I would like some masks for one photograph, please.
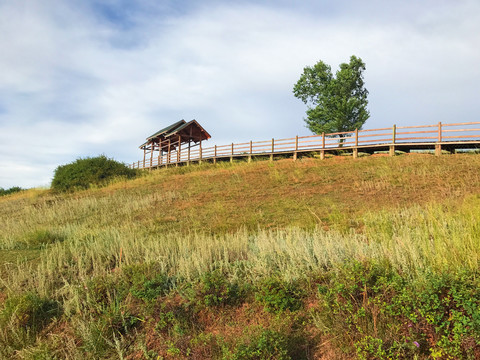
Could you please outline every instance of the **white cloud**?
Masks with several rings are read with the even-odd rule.
[[[478,35],[480,28],[480,5],[473,1],[388,2],[368,1],[363,3],[342,1],[329,6],[312,1],[294,9],[286,1],[276,6],[243,2],[232,5],[213,1],[180,10],[173,5],[158,7],[155,2],[141,1],[141,11],[133,11],[124,22],[115,18],[117,13],[102,22],[102,15],[87,5],[48,1],[0,3],[0,80],[0,186],[33,186],[50,178],[56,165],[71,161],[78,157],[102,153],[130,162],[141,156],[138,146],[146,136],[169,123],[183,118],[199,120],[213,136],[210,145],[308,133],[303,125],[304,105],[292,96],[292,88],[303,68],[321,59],[336,68],[354,53],[367,63],[366,85],[370,92],[371,117],[366,126],[478,120],[479,107],[475,97],[480,79]],[[33,158],[25,155],[26,147]]]

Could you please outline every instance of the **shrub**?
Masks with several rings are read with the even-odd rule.
[[[250,343],[238,345],[233,354],[227,354],[223,359],[235,360],[240,359],[245,360],[249,359],[254,360],[265,360],[269,359],[284,360],[288,360],[292,358],[289,354],[288,340],[286,336],[278,332],[270,330],[264,330],[259,336],[252,339]]]
[[[141,283],[136,285],[130,289],[130,293],[134,296],[141,299],[145,301],[153,301],[157,298],[161,296],[166,295],[175,285],[176,279],[163,274],[158,274],[155,278],[151,279],[146,279]]]
[[[41,297],[33,293],[28,293],[21,296],[13,296],[8,298],[5,302],[3,310],[0,313],[0,357],[5,358],[11,358],[14,353],[34,343],[39,332],[52,321],[53,318],[61,314],[61,310],[60,306],[56,301],[46,298]]]
[[[63,234],[49,230],[40,229],[26,235],[25,242],[28,248],[37,249],[42,248],[50,244],[61,242],[65,241],[65,237]]]
[[[0,187],[0,196],[4,196],[18,192],[22,191],[23,189],[19,187],[12,187],[8,189],[4,189]]]
[[[6,300],[4,309],[0,314],[0,322],[3,323],[9,322],[19,327],[28,328],[34,331],[40,330],[54,317],[60,314],[60,308],[58,303],[50,299],[44,298],[32,293],[28,293],[24,295],[16,297],[11,297]]]
[[[137,171],[129,168],[124,164],[108,158],[103,155],[97,157],[78,159],[75,162],[57,167],[55,171],[51,186],[55,191],[72,191],[78,189],[87,189],[93,185],[101,186],[106,184],[110,180],[120,177],[129,178],[133,178],[137,175]]]
[[[268,312],[280,313],[286,311],[286,310],[295,311],[300,309],[302,305],[301,299],[304,294],[299,285],[298,284],[282,281],[273,277],[267,279],[260,285],[255,298],[262,303]]]
[[[222,272],[218,270],[214,270],[214,271],[203,274],[199,283],[196,287],[196,296],[195,300],[198,304],[207,306],[208,307],[216,306],[233,305],[240,303],[244,298],[246,293],[246,289],[237,283],[230,283]]]

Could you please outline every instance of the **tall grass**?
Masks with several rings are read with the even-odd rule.
[[[475,194],[480,187],[480,161],[475,157],[437,159],[419,158],[340,160],[336,163],[316,161],[242,164],[181,168],[149,173],[136,180],[113,182],[110,186],[61,196],[47,192],[24,192],[0,201],[0,257],[31,251],[37,259],[13,258],[0,264],[0,357],[36,358],[90,358],[134,356],[130,345],[137,342],[144,357],[183,358],[194,349],[207,358],[237,358],[246,351],[269,353],[269,342],[290,348],[277,350],[294,358],[310,358],[306,354],[317,345],[308,343],[306,334],[297,330],[312,327],[334,337],[347,330],[334,324],[344,315],[337,310],[348,300],[334,298],[347,288],[327,279],[343,279],[354,290],[346,295],[360,310],[355,314],[360,320],[339,348],[357,349],[360,357],[387,346],[397,349],[405,332],[401,327],[377,331],[378,303],[369,300],[378,284],[367,290],[369,267],[347,269],[344,264],[385,264],[385,272],[399,274],[404,282],[422,290],[421,284],[428,284],[434,274],[476,274],[480,263],[480,197]],[[218,316],[232,328],[231,320],[218,309],[209,310],[208,306],[226,307],[229,303],[248,304],[234,311],[237,317],[250,317],[241,324],[257,335],[248,341],[246,334],[232,333],[231,337],[215,338],[210,317]],[[292,304],[293,314],[300,305],[304,315],[264,315],[278,304]],[[419,358],[427,358],[428,351],[461,351],[462,338],[453,349],[434,345],[441,340],[434,340]],[[385,305],[396,296],[398,283],[393,282],[379,295]],[[282,301],[285,296],[301,297],[295,287],[302,287],[313,309],[305,309],[299,299]],[[33,314],[42,319],[41,326],[20,326]],[[334,322],[323,319],[322,306],[331,306]],[[249,318],[258,313],[267,318],[252,325]],[[385,321],[395,321],[386,314],[397,310],[388,306],[382,316]],[[316,290],[331,284],[333,290],[322,295]],[[448,290],[447,286],[436,289],[443,297]],[[232,343],[234,338],[245,340],[243,344]],[[198,301],[205,294],[211,297],[207,301]],[[475,300],[464,311],[477,307]],[[267,332],[260,331],[261,326],[270,326]],[[265,306],[266,313],[259,310],[258,306]],[[470,283],[470,275],[461,280]],[[417,326],[431,326],[428,322]]]

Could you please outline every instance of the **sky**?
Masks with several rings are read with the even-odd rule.
[[[151,134],[175,121],[196,119],[213,137],[203,146],[209,146],[310,134],[304,123],[306,104],[293,96],[292,89],[305,67],[322,60],[336,70],[354,54],[366,63],[364,78],[369,94],[370,119],[364,124],[364,129],[388,126],[480,121],[480,0],[375,0],[231,1],[209,0],[0,0],[0,187],[48,187],[57,166],[88,156],[104,155],[129,164],[144,157],[138,146]]]

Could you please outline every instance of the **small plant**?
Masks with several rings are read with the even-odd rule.
[[[290,360],[291,358],[288,347],[288,340],[285,335],[275,331],[269,330],[264,330],[260,335],[254,338],[248,343],[241,344],[235,349],[233,353],[228,353],[224,355],[224,359],[229,360],[266,360],[270,359],[281,360]]]
[[[298,284],[285,282],[275,278],[271,277],[261,283],[258,290],[255,295],[256,299],[263,304],[265,308],[268,312],[280,313],[287,310],[292,311],[297,311],[302,307],[302,303],[301,299],[304,294],[302,290]]]
[[[387,354],[383,347],[383,340],[369,336],[365,336],[364,338],[356,342],[355,346],[358,357],[361,360],[382,360],[387,359]]]
[[[102,156],[94,157],[81,158],[71,163],[57,167],[55,171],[51,186],[54,190],[62,192],[80,189],[87,189],[93,185],[100,186],[104,185],[114,178],[122,177],[127,178],[133,178],[137,175],[137,171],[129,168],[124,164],[108,158],[102,154]]]
[[[41,297],[34,293],[28,293],[23,295],[9,297],[5,302],[3,310],[0,313],[0,355],[10,359],[14,353],[34,343],[38,333],[56,317],[61,314],[60,306],[56,301],[46,298]]]
[[[169,277],[163,274],[158,274],[155,278],[151,279],[146,279],[141,283],[136,285],[130,289],[130,293],[134,296],[145,301],[153,301],[159,297],[165,295],[175,286],[176,280],[175,278]]]
[[[223,273],[218,270],[213,270],[215,271],[205,273],[201,278],[199,283],[196,287],[196,302],[208,307],[217,306],[232,305],[240,303],[243,299],[246,291],[237,283],[232,283],[228,282]]]
[[[4,309],[0,312],[0,323],[5,324],[9,322],[14,324],[18,327],[22,327],[34,331],[39,331],[53,319],[56,316],[60,315],[60,306],[56,301],[46,298],[41,297],[33,293],[28,293],[21,296],[15,296],[11,297],[6,300]]]
[[[58,232],[44,229],[40,229],[26,235],[25,242],[28,248],[37,249],[42,248],[48,245],[59,242],[63,242],[65,240],[65,236]]]

